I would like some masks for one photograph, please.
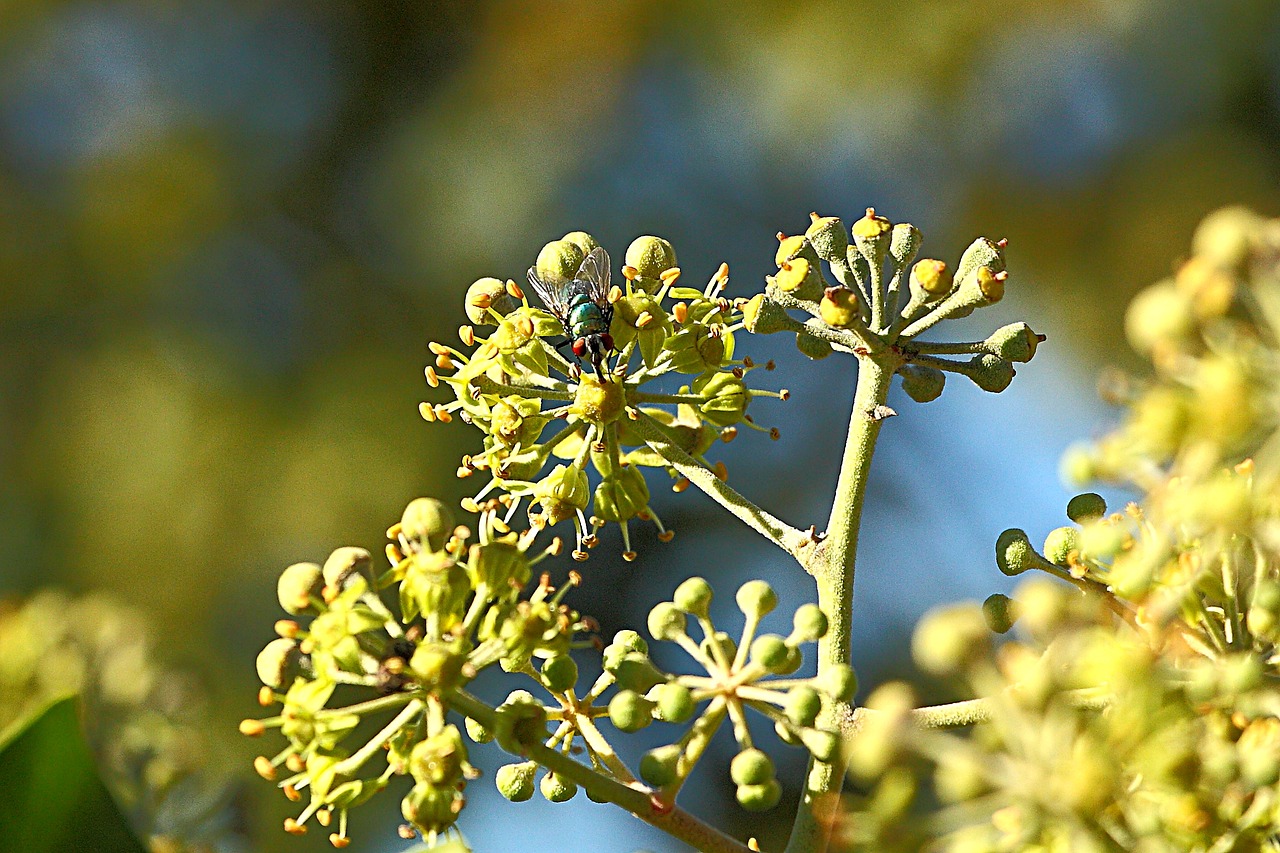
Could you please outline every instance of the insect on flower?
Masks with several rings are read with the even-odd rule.
[[[533,266],[528,271],[529,282],[551,313],[559,319],[571,344],[572,352],[576,358],[589,360],[599,378],[603,379],[602,364],[615,345],[609,332],[613,309],[607,298],[610,285],[610,258],[603,247],[595,247],[585,258],[572,279],[544,281]]]

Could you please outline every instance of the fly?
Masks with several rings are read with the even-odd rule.
[[[561,323],[570,342],[574,357],[590,361],[598,378],[603,379],[602,364],[615,345],[609,331],[614,307],[607,301],[610,284],[610,258],[603,247],[596,247],[588,253],[572,279],[544,281],[532,266],[528,272],[529,282],[549,310]]]

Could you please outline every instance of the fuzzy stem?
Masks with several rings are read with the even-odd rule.
[[[818,643],[818,676],[850,661],[855,562],[859,528],[875,443],[884,419],[877,409],[884,405],[896,365],[886,353],[875,357],[860,357],[853,409],[833,506],[820,558],[808,566],[816,580],[819,605],[830,621],[828,632]],[[806,786],[787,847],[788,853],[819,853],[826,849],[831,824],[828,818],[843,784],[843,765],[811,760]],[[850,715],[847,706],[833,709],[827,727]]]
[[[653,792],[641,787],[625,785],[537,741],[525,747],[527,752],[525,756],[561,776],[571,779],[598,800],[611,802],[627,810],[637,817],[697,849],[709,853],[747,853],[750,848],[676,806],[666,807],[655,801]],[[463,690],[455,689],[444,695],[445,701],[457,711],[491,729],[496,727],[497,715],[495,710]]]

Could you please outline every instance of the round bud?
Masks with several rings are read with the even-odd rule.
[[[584,257],[594,249],[600,246],[599,242],[589,233],[581,231],[574,231],[566,234],[561,238],[563,241],[571,243],[577,246],[582,252]]]
[[[1012,362],[991,354],[979,354],[969,361],[969,377],[982,390],[993,393],[999,393],[1006,389],[1011,383],[1015,375],[1015,371]]]
[[[664,787],[676,781],[678,777],[679,761],[683,753],[682,747],[676,743],[651,749],[642,756],[639,767],[641,777],[650,785],[656,788]]]
[[[423,497],[412,500],[406,507],[401,518],[401,535],[409,545],[411,550],[418,549],[433,552],[441,551],[455,527],[453,514],[447,505],[437,499]]]
[[[676,254],[671,244],[663,238],[652,236],[642,236],[635,239],[626,250],[625,263],[637,270],[641,279],[658,280],[662,273],[677,266]]]
[[[612,644],[628,651],[647,655],[649,650],[647,643],[637,631],[629,629],[624,629],[617,632],[613,639]]]
[[[556,654],[546,660],[542,665],[540,673],[544,685],[552,692],[562,693],[570,689],[576,684],[578,675],[578,668],[572,657],[567,654]]]
[[[493,325],[497,322],[489,311],[490,307],[499,314],[505,316],[516,308],[515,300],[510,296],[504,281],[489,276],[476,280],[468,289],[464,301],[466,314],[470,323],[477,325]]]
[[[805,685],[800,685],[790,689],[787,694],[784,710],[789,720],[797,726],[806,728],[813,726],[821,710],[821,699],[819,693],[812,687]]]
[[[547,243],[540,252],[535,263],[535,272],[544,281],[569,281],[574,278],[585,257],[584,253],[578,245],[565,240],[558,240]]]
[[[1023,321],[1002,327],[990,335],[985,342],[986,349],[993,354],[1014,362],[1029,362],[1034,355],[1042,338],[1037,334]]]
[[[775,774],[774,764],[769,756],[761,750],[754,748],[749,748],[741,751],[733,758],[730,768],[730,776],[735,785],[741,786],[748,785],[762,785],[774,778]]]
[[[655,667],[648,656],[633,652],[629,652],[620,659],[610,671],[620,689],[646,692],[656,685],[667,681],[667,676]]]
[[[373,579],[371,574],[372,556],[366,549],[348,546],[339,548],[332,552],[324,564],[322,572],[326,584],[339,588],[343,587],[348,579],[354,576],[361,576],[371,583]]]
[[[814,642],[826,635],[828,628],[828,619],[819,606],[810,602],[799,607],[794,614],[792,640],[796,642]]]
[[[837,217],[819,217],[815,215],[810,226],[805,233],[806,238],[819,257],[828,261],[845,262],[849,236],[842,221]]]
[[[777,596],[768,583],[762,580],[754,580],[744,584],[737,590],[736,601],[739,608],[748,618],[759,619],[773,610],[777,605]]]
[[[739,786],[736,792],[736,797],[740,805],[746,810],[756,812],[768,811],[777,805],[781,797],[781,786],[775,778],[763,784]]]
[[[936,675],[949,675],[964,667],[968,662],[979,656],[988,648],[990,634],[980,608],[967,604],[935,608],[922,619],[913,633],[912,642],[912,656],[922,669]]]
[[[953,279],[946,263],[940,260],[926,258],[915,263],[911,271],[909,283],[915,285],[929,298],[936,299],[949,293],[953,286]]]
[[[279,689],[286,689],[292,685],[296,677],[303,675],[303,656],[296,641],[292,639],[278,638],[268,643],[258,655],[256,661],[256,667],[259,678],[265,686]]]
[[[982,607],[984,618],[988,627],[995,633],[1003,634],[1008,632],[1016,621],[1017,617],[1016,603],[1004,594],[997,593],[989,596],[984,600]]]
[[[1025,532],[1019,529],[1007,529],[999,535],[996,545],[996,562],[1001,572],[1008,576],[1014,576],[1035,567],[1036,554]]]
[[[653,719],[653,702],[633,690],[621,690],[616,693],[609,703],[608,708],[609,717],[614,726],[624,732],[635,732],[649,725]]]
[[[1106,514],[1107,505],[1103,497],[1095,493],[1090,492],[1076,495],[1068,502],[1066,509],[1067,517],[1074,522],[1079,523],[1102,518]]]
[[[713,595],[711,587],[705,579],[700,577],[692,577],[681,583],[677,588],[673,596],[673,603],[676,608],[688,614],[707,619],[709,615],[709,608]]]
[[[832,354],[833,348],[827,341],[805,332],[798,332],[796,336],[796,346],[801,353],[811,360],[820,360]]]
[[[803,744],[818,761],[831,762],[836,758],[840,744],[840,739],[834,732],[812,729],[806,729],[799,734]]]
[[[685,615],[672,602],[661,602],[650,610],[647,621],[647,626],[650,633],[656,640],[673,640],[678,636],[685,633],[686,621]]]
[[[1079,554],[1081,534],[1078,528],[1069,525],[1053,529],[1046,537],[1043,547],[1043,556],[1051,562],[1059,566],[1067,566],[1070,561],[1070,556],[1073,551]]]
[[[321,600],[324,578],[320,565],[310,562],[294,563],[286,568],[279,578],[277,586],[278,599],[282,608],[291,615],[316,612],[317,608],[315,603]]]
[[[542,778],[539,785],[540,791],[544,798],[553,803],[559,803],[566,802],[574,797],[578,790],[577,784],[571,779],[549,771]]]
[[[747,330],[755,334],[771,334],[790,327],[795,323],[790,319],[785,310],[772,301],[768,299],[763,292],[753,297],[742,309],[743,323]]]
[[[697,708],[690,689],[675,682],[667,682],[654,685],[646,696],[655,703],[654,716],[661,721],[678,724],[685,722],[692,717]]]
[[[837,664],[831,666],[815,679],[815,686],[836,701],[845,702],[851,702],[858,689],[858,680],[855,672],[852,667],[845,664]]]
[[[922,241],[921,231],[909,223],[899,223],[894,225],[891,234],[889,253],[895,269],[902,269],[915,258]]]
[[[844,287],[834,287],[826,289],[819,303],[819,313],[821,320],[829,326],[839,328],[846,328],[855,324],[860,316],[860,304],[852,290]]]
[[[752,662],[762,666],[771,673],[779,673],[786,667],[789,661],[789,654],[790,650],[783,638],[775,634],[762,634],[752,642],[750,649],[750,658]]]
[[[534,761],[508,764],[498,768],[495,774],[495,783],[498,790],[503,797],[513,802],[523,802],[528,800],[532,797],[534,790],[534,781],[538,765]]]
[[[465,728],[469,736],[475,743],[486,743],[492,741],[494,736],[493,732],[478,721],[467,716],[464,721]]]
[[[939,397],[945,386],[945,374],[936,368],[921,365],[907,364],[899,368],[897,372],[901,377],[903,391],[913,400],[919,403],[931,402]]]

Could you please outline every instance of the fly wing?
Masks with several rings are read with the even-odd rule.
[[[602,308],[608,307],[608,294],[610,287],[610,260],[606,250],[602,247],[596,246],[584,259],[575,277],[575,281],[586,283],[588,287],[588,292],[595,303]]]
[[[562,299],[563,287],[545,282],[539,277],[534,267],[530,267],[528,271],[528,279],[531,286],[549,310],[559,319],[563,322],[567,319],[567,307]]]

